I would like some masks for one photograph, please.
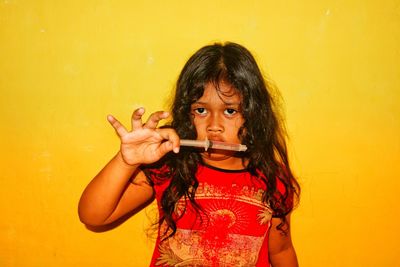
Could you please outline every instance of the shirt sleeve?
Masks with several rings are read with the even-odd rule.
[[[293,199],[293,191],[287,189],[284,183],[278,178],[276,178],[276,187],[277,189],[276,194],[276,198],[275,198],[278,203],[276,203],[276,209],[274,212],[273,217],[283,217],[290,213],[293,209],[294,204]]]

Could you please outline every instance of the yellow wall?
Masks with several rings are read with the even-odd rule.
[[[398,241],[400,156],[400,1],[260,1],[192,1],[192,5],[184,1],[32,1],[0,0],[0,105],[1,124],[0,223],[0,266],[146,266],[152,252],[152,242],[146,240],[147,215],[144,211],[111,231],[100,233],[90,232],[80,223],[76,213],[78,200],[85,185],[118,149],[118,140],[105,118],[111,112],[127,124],[133,107],[143,105],[152,111],[162,108],[185,61],[197,48],[214,41],[232,40],[243,44],[254,52],[263,70],[281,90],[285,102],[292,161],[303,188],[301,205],[293,216],[293,236],[301,266],[400,266]]]

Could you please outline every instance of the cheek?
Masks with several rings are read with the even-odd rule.
[[[245,129],[243,128],[242,128],[244,124],[244,120],[241,118],[240,118],[236,120],[235,121],[232,127],[232,134],[236,136],[236,138],[240,139],[242,138],[244,133],[245,133]]]
[[[205,125],[204,121],[199,119],[194,116],[192,116],[192,123],[197,133],[197,135],[201,135],[202,132],[205,132]]]
[[[239,129],[243,126],[244,122],[244,118],[243,117],[239,117],[235,120],[234,124],[234,128]]]

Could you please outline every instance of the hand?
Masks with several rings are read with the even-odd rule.
[[[117,119],[110,115],[106,118],[116,131],[121,141],[120,153],[125,163],[129,165],[144,164],[152,163],[157,161],[170,151],[179,152],[179,137],[173,128],[162,129],[156,128],[160,120],[170,117],[168,112],[160,111],[151,114],[146,123],[144,125],[141,119],[144,112],[144,108],[138,108],[133,112],[131,122],[132,131],[128,131]]]

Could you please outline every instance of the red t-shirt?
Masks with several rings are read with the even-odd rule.
[[[196,201],[203,209],[197,212],[188,199],[186,202],[186,209],[184,198],[178,202],[175,209],[176,215],[184,215],[176,222],[177,230],[174,236],[161,242],[160,234],[164,233],[167,225],[161,225],[159,231],[152,259],[151,266],[269,266],[268,247],[268,235],[271,224],[272,212],[271,208],[261,201],[266,188],[264,183],[258,178],[253,176],[246,170],[224,170],[209,166],[199,165],[197,172],[197,177],[199,184],[195,196]],[[154,182],[157,202],[159,207],[161,198],[164,191],[168,186],[169,180],[164,182],[154,181],[155,177],[150,177]],[[278,187],[283,186],[278,183]]]

